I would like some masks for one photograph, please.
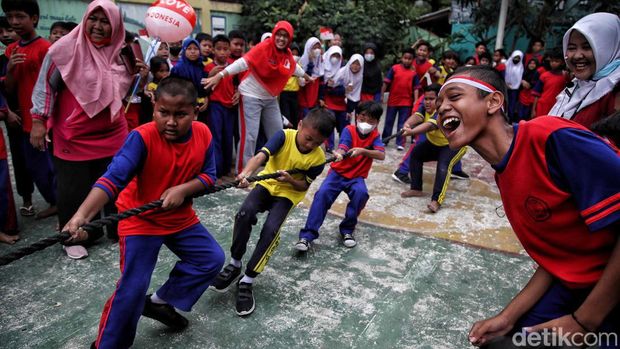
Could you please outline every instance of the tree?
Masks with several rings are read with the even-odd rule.
[[[391,55],[398,54],[404,47],[403,39],[408,35],[407,23],[412,20],[409,16],[413,1],[381,0],[336,1],[324,0],[315,0],[311,1],[297,0],[286,1],[278,0],[244,0],[242,13],[243,19],[242,29],[253,36],[271,30],[278,20],[288,20],[295,28],[295,41],[300,43],[302,48],[305,40],[313,36],[318,36],[319,28],[323,26],[331,28],[343,37],[345,55],[349,56],[360,51],[365,42],[375,42],[385,54]]]
[[[514,0],[509,2],[506,28],[513,28],[516,32],[515,38],[526,36],[532,38],[543,38],[547,35],[559,36],[584,14],[602,11],[614,13],[620,12],[620,3],[606,0],[573,1],[553,0]],[[471,32],[478,41],[489,43],[494,40],[496,35],[491,29],[497,26],[497,20],[500,9],[501,1],[493,0],[463,0],[457,1],[460,6],[471,6],[473,18],[475,24]],[[506,47],[514,48],[514,42]]]

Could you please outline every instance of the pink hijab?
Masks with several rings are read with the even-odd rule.
[[[119,116],[122,105],[122,100],[127,93],[132,81],[132,77],[120,60],[119,55],[121,49],[124,44],[125,31],[119,8],[109,0],[94,0],[88,7],[80,24],[68,34],[56,42],[49,50],[49,55],[59,71],[65,84],[81,106],[88,117],[92,118],[109,107],[112,120]],[[86,29],[87,18],[98,8],[102,9],[110,22],[112,29],[111,42],[105,46],[98,48],[87,38]]]

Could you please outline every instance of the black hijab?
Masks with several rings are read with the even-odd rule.
[[[371,62],[364,60],[363,82],[362,85],[362,93],[375,95],[377,93],[381,91],[383,80],[382,76],[381,67],[377,55],[377,46],[373,43],[366,43],[363,47],[363,55],[367,49],[372,49],[375,55],[375,59]]]

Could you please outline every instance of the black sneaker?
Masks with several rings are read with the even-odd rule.
[[[295,248],[297,251],[304,252],[308,251],[309,247],[310,247],[310,243],[307,239],[303,238],[302,238],[295,244]]]
[[[238,293],[236,303],[236,311],[237,315],[241,316],[245,316],[250,315],[254,311],[255,307],[255,301],[253,295],[252,288],[252,284],[248,283],[240,282],[238,285]]]
[[[352,234],[344,234],[343,237],[343,245],[349,248],[355,247],[357,243],[356,242]]]
[[[91,344],[90,349],[97,349],[96,346],[96,341],[93,341]]]
[[[470,177],[468,174],[462,171],[452,171],[451,176],[451,178],[456,179],[469,179]]]
[[[397,182],[404,184],[410,184],[411,182],[411,180],[408,175],[401,172],[397,170],[392,175],[392,179]]]
[[[211,287],[215,291],[221,293],[226,292],[233,283],[238,279],[241,274],[241,267],[238,268],[231,264],[229,264],[217,275]]]
[[[189,323],[189,321],[175,310],[174,307],[168,304],[156,304],[151,301],[151,295],[147,295],[145,301],[145,305],[142,314],[144,316],[158,321],[176,330],[181,330],[187,327]]]

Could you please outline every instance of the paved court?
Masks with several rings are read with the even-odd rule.
[[[474,154],[467,155],[464,169],[479,178],[468,181],[454,181],[443,208],[434,216],[425,211],[428,198],[401,199],[398,194],[407,188],[389,179],[400,154],[390,148],[385,162],[374,167],[368,182],[372,196],[356,234],[359,245],[353,249],[343,248],[338,238],[337,229],[346,198],[342,196],[327,219],[320,238],[307,255],[298,255],[293,249],[299,229],[304,225],[310,195],[291,215],[283,228],[280,246],[255,284],[256,312],[247,318],[239,318],[234,311],[234,291],[224,294],[207,291],[189,315],[190,327],[182,333],[173,333],[150,319],[141,319],[135,344],[137,348],[469,348],[467,333],[473,322],[496,313],[525,283],[533,271],[533,263],[523,255],[504,218],[497,215],[496,210],[500,203],[495,187],[489,183],[491,170]],[[102,306],[113,290],[118,276],[118,245],[103,239],[91,250],[89,259],[72,261],[56,246],[0,269],[0,348],[85,348],[94,339]],[[234,215],[247,192],[235,189],[198,199],[195,206],[203,223],[228,252]],[[54,233],[55,219],[40,221],[28,219],[22,222],[22,238],[17,247]],[[175,260],[175,255],[163,248],[153,279],[152,289],[164,281]],[[431,191],[433,164],[425,169],[425,191]],[[12,247],[1,245],[0,253],[7,253]]]

